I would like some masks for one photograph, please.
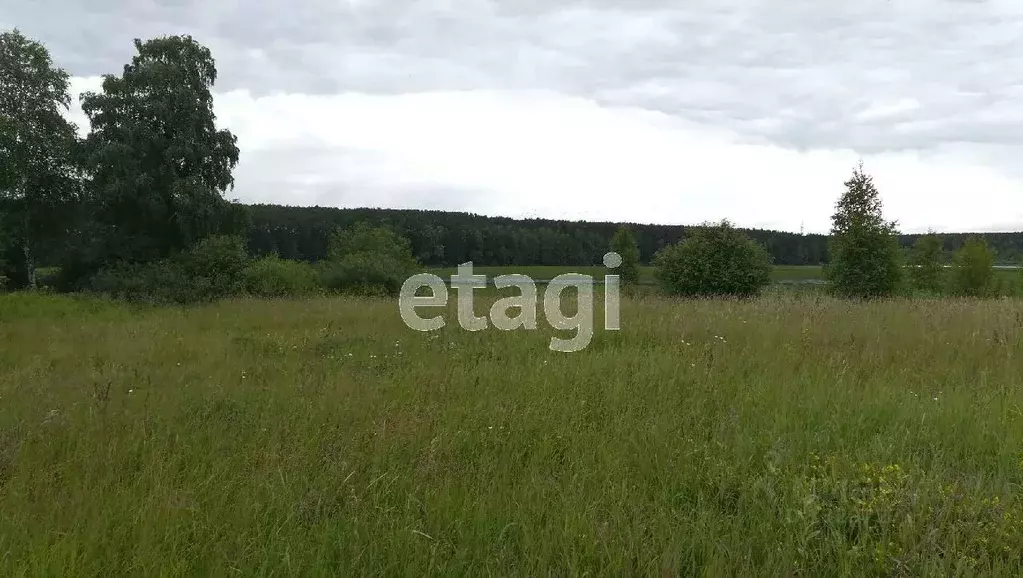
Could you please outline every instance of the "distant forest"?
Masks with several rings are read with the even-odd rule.
[[[248,234],[248,249],[257,256],[276,252],[283,258],[315,262],[326,257],[329,232],[337,227],[346,227],[360,221],[388,225],[410,241],[414,255],[426,266],[453,266],[470,260],[477,266],[525,265],[574,265],[599,264],[612,236],[621,223],[491,217],[459,212],[362,208],[296,207],[260,204],[248,206],[252,224]],[[827,236],[745,228],[749,236],[766,247],[777,265],[818,265],[828,263]],[[638,224],[628,224],[635,234],[643,262],[647,264],[659,249],[682,239],[691,226]],[[986,239],[1001,263],[1016,263],[1023,257],[1023,237],[1023,232],[976,234]],[[945,251],[951,255],[972,233],[941,234]],[[902,235],[899,242],[907,249],[920,235]]]

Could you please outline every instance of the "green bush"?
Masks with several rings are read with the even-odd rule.
[[[254,296],[268,298],[288,297],[310,295],[319,291],[320,285],[318,272],[311,264],[303,262],[281,259],[276,255],[271,255],[253,262],[242,271],[243,286],[245,293]]]
[[[231,236],[212,236],[202,240],[188,250],[178,254],[173,260],[177,263],[184,277],[191,280],[190,286],[201,295],[200,300],[213,300],[241,293],[243,280],[242,275],[249,262],[243,238]]]
[[[765,248],[747,237],[744,233],[733,228],[726,220],[719,225],[697,228],[682,242],[666,247],[654,256],[655,274],[663,289],[667,294],[699,297],[712,296],[728,296],[747,297],[757,295],[771,282],[772,258]]]
[[[348,229],[335,231],[331,236],[327,260],[318,265],[321,283],[327,289],[341,293],[363,295],[397,295],[404,281],[422,267],[413,256],[408,240],[385,227],[374,227],[366,223],[359,223]]]
[[[171,261],[163,261],[149,264],[138,264],[120,263],[102,269],[90,278],[87,285],[89,291],[102,294],[115,299],[153,304],[189,303],[198,300],[198,296],[177,264]]]
[[[166,260],[143,264],[121,263],[104,268],[89,279],[88,290],[123,300],[156,304],[190,304],[208,302],[240,294],[243,287],[243,273],[248,263],[248,258],[241,239],[234,237],[211,237],[201,241],[193,247]]]
[[[989,248],[985,240],[979,237],[970,237],[955,255],[952,273],[953,290],[960,295],[975,297],[988,296],[996,293],[999,288],[994,284],[994,254]]]
[[[415,268],[409,268],[406,263],[387,256],[379,256],[368,253],[355,253],[341,258],[335,261],[325,261],[318,264],[320,283],[328,290],[347,294],[369,296],[397,296],[405,280],[415,272]]]

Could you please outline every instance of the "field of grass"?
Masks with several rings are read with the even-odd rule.
[[[141,309],[66,297],[6,295],[0,306],[0,576],[100,576],[229,575],[253,576],[650,575],[768,576],[1019,575],[1023,567],[1023,301],[924,300],[859,303],[778,295],[747,302],[625,299],[619,332],[597,332],[587,350],[569,355],[550,352],[542,310],[537,331],[469,333],[458,328],[452,304],[444,330],[419,334],[402,325],[394,300],[234,301],[193,309]]]

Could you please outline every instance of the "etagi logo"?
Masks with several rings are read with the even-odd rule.
[[[587,347],[593,336],[594,313],[593,300],[593,277],[586,275],[569,273],[560,275],[549,281],[543,295],[545,317],[553,329],[575,331],[575,335],[570,339],[552,338],[549,346],[551,350],[562,352],[577,352]],[[425,332],[438,330],[446,325],[442,314],[428,319],[419,317],[416,307],[440,307],[448,304],[448,287],[440,276],[423,272],[408,278],[402,286],[399,297],[399,312],[406,325],[412,329]],[[489,320],[498,330],[509,331],[521,329],[533,330],[537,328],[536,314],[538,294],[535,282],[527,275],[510,274],[494,277],[495,288],[518,287],[519,295],[500,299],[494,303],[489,312]],[[451,285],[457,292],[459,325],[467,331],[479,331],[488,328],[488,317],[475,317],[473,290],[487,286],[487,276],[473,274],[472,262],[458,265],[458,273],[451,276]],[[619,331],[619,275],[604,275],[604,329]],[[577,288],[577,313],[569,317],[564,314],[561,307],[561,294],[568,287]],[[611,270],[622,264],[622,257],[613,251],[603,256],[603,264]],[[424,286],[431,290],[430,296],[415,296]],[[511,317],[508,310],[518,309],[518,315]]]

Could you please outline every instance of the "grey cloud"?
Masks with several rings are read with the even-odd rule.
[[[927,149],[949,143],[1022,144],[1023,114],[1018,104],[1023,87],[1023,15],[1011,1],[877,0],[841,4],[806,0],[708,0],[680,3],[650,0],[596,0],[557,3],[539,0],[471,0],[462,2],[314,0],[298,3],[275,0],[146,0],[91,2],[0,0],[0,26],[16,26],[48,43],[56,58],[75,74],[85,76],[118,71],[131,56],[131,38],[188,32],[212,48],[221,71],[220,90],[245,88],[258,95],[276,91],[318,93],[342,92],[396,93],[429,90],[543,88],[593,99],[603,104],[645,107],[685,119],[714,123],[753,141],[767,141],[795,148],[851,148],[863,153],[907,149]],[[866,110],[907,99],[918,101],[919,107],[869,119],[859,116]]]

